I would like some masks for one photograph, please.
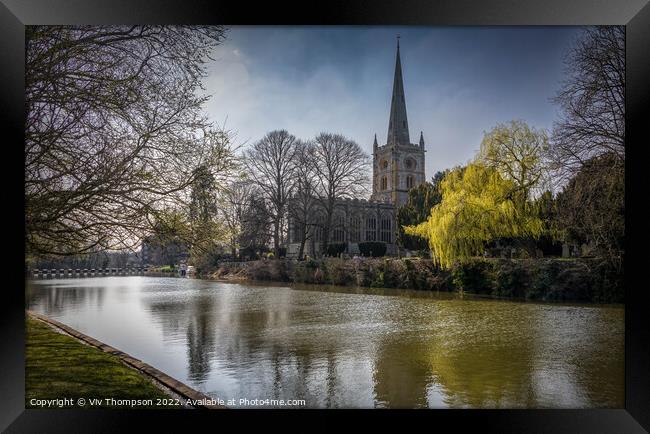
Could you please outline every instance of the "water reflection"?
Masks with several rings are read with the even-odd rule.
[[[491,300],[459,299],[453,295],[375,290],[373,295],[359,294],[357,289],[336,288],[332,291],[303,287],[252,286],[185,279],[154,278],[141,276],[42,281],[28,289],[28,307],[71,325],[129,353],[208,394],[223,399],[305,399],[308,407],[470,407],[474,408],[623,407],[623,308],[605,307],[517,303]]]
[[[101,309],[104,298],[104,286],[94,286],[78,287],[75,280],[63,280],[39,281],[31,284],[30,289],[27,294],[28,300],[28,305],[35,303],[41,305],[46,315],[55,315],[60,313],[64,310],[75,309],[81,308],[85,305],[91,305],[97,309]],[[34,286],[45,286],[50,290],[34,290]]]

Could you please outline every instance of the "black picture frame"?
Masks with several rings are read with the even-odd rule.
[[[648,269],[648,235],[644,227],[648,221],[645,205],[648,192],[644,156],[649,144],[647,108],[650,102],[650,10],[647,0],[606,1],[602,0],[545,0],[424,1],[420,0],[388,1],[337,0],[324,3],[305,2],[300,5],[227,1],[41,0],[0,0],[0,80],[2,91],[0,98],[3,144],[3,183],[5,235],[14,235],[12,241],[5,249],[4,271],[9,280],[4,287],[0,319],[0,391],[0,428],[9,432],[127,432],[136,430],[135,420],[162,426],[164,432],[187,431],[196,423],[207,423],[213,428],[220,428],[225,419],[236,418],[240,428],[262,417],[309,416],[308,426],[294,423],[282,426],[290,430],[307,426],[325,428],[333,416],[364,414],[373,424],[384,425],[396,414],[407,416],[400,422],[433,429],[446,425],[456,430],[469,427],[492,432],[640,433],[650,431],[650,325],[644,272]],[[606,24],[626,26],[626,154],[626,244],[625,341],[625,409],[541,410],[465,410],[393,411],[295,411],[276,412],[259,410],[212,412],[118,410],[24,410],[24,232],[17,229],[24,226],[24,192],[21,182],[21,163],[24,159],[24,26],[36,24],[132,24],[137,23],[271,24],[416,25],[589,25]]]

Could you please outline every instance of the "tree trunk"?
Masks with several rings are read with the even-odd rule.
[[[304,253],[304,249],[306,242],[306,236],[303,236],[301,239],[300,246],[298,254],[298,259],[301,260],[303,259]]]
[[[279,257],[279,244],[280,244],[279,240],[280,234],[279,235],[280,229],[280,222],[279,218],[275,220],[274,227],[274,256],[277,260]]]

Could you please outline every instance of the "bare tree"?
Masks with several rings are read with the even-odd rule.
[[[591,158],[606,153],[614,155],[622,162],[625,157],[625,28],[621,26],[598,26],[587,28],[572,48],[565,61],[568,77],[554,100],[562,109],[563,119],[555,124],[551,143],[555,166],[563,181],[576,174]]]
[[[321,250],[324,254],[328,247],[334,212],[337,199],[352,198],[357,197],[367,191],[369,158],[357,143],[339,134],[321,133],[313,140],[311,156],[313,160],[312,166],[314,170],[316,183],[316,194],[325,215]]]
[[[254,186],[250,181],[243,179],[232,181],[223,193],[221,199],[221,210],[223,218],[228,230],[228,237],[230,250],[233,258],[237,257],[237,250],[240,246],[241,236],[246,217],[246,212],[249,207],[251,198],[253,194]]]
[[[26,60],[25,201],[26,241],[28,253],[63,255],[83,253],[98,247],[104,249],[134,248],[149,231],[159,209],[179,206],[188,199],[188,189],[193,183],[197,167],[206,166],[215,173],[228,169],[231,154],[229,137],[225,132],[214,130],[201,111],[207,97],[199,94],[210,52],[224,38],[225,30],[218,26],[135,26],[31,26],[26,28]]]
[[[272,214],[268,208],[267,203],[260,189],[253,185],[249,198],[246,202],[241,222],[242,228],[239,239],[240,251],[240,257],[242,253],[250,257],[255,257],[258,251],[264,251],[267,247],[272,236]]]
[[[314,166],[315,159],[313,157],[314,150],[312,145],[306,142],[299,142],[297,146],[294,160],[295,168],[295,186],[289,207],[289,214],[292,220],[294,235],[299,239],[300,245],[298,255],[298,259],[303,259],[305,244],[313,236],[314,214],[317,203],[315,187],[317,181]]]
[[[273,227],[273,239],[275,255],[278,258],[282,235],[283,221],[285,220],[286,206],[293,188],[295,166],[293,162],[297,142],[296,138],[285,130],[277,130],[268,133],[245,153],[245,163],[248,168],[251,179],[263,193],[265,199],[269,205]]]

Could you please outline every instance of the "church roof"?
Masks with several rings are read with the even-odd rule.
[[[387,142],[388,145],[409,145],[410,141],[407,116],[400,55],[399,37],[398,35],[397,45],[396,64],[395,69],[393,89],[391,104]]]

